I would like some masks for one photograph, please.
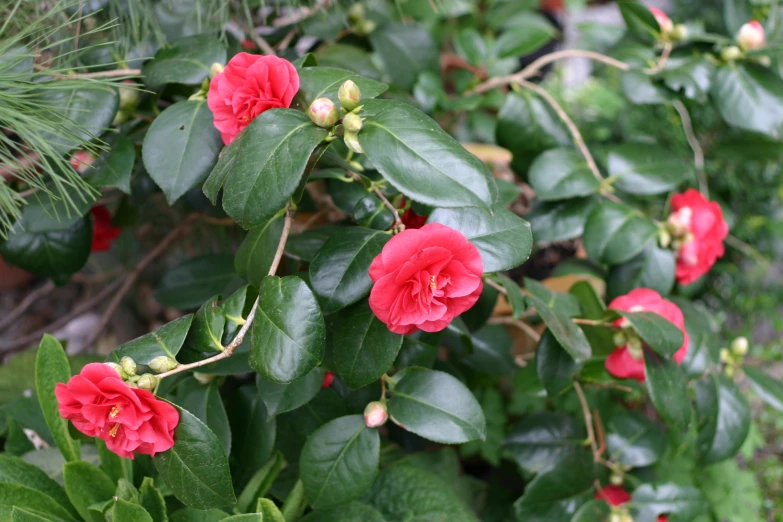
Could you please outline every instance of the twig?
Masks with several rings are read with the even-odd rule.
[[[730,235],[725,238],[725,243],[741,252],[747,256],[753,258],[762,264],[769,265],[770,261],[765,258],[757,249],[734,236]]]
[[[573,323],[578,324],[594,326],[606,326],[611,327],[612,325],[607,324],[599,320],[594,320],[578,318],[573,318],[572,321]]]
[[[486,278],[484,278],[484,282],[504,295],[508,296],[508,293],[506,289],[501,285],[490,279]]]
[[[496,317],[493,317],[488,320],[488,324],[505,325],[513,326],[521,330],[532,339],[536,342],[539,342],[541,337],[532,326],[523,321],[514,319],[512,317],[504,316],[500,316]]]
[[[259,303],[259,298],[257,298],[254,303],[244,323],[239,331],[232,341],[226,346],[224,350],[214,356],[192,363],[178,366],[172,370],[156,375],[160,379],[181,372],[207,365],[229,357],[233,354],[237,347],[241,345],[246,335],[253,323]],[[286,214],[282,233],[272,263],[268,272],[270,276],[275,274],[282,258],[287,240],[290,233],[294,215],[290,202],[286,208]]]
[[[390,211],[392,213],[395,223],[392,229],[398,232],[404,230],[404,226],[400,217],[398,210],[386,197],[378,187],[373,184],[371,189],[375,194]],[[361,177],[356,173],[349,170],[347,173],[357,181],[361,183],[363,182]]]
[[[694,155],[694,162],[697,172],[700,191],[705,197],[709,197],[708,185],[705,170],[705,160],[703,150],[694,132],[691,119],[686,107],[680,100],[675,100],[672,105],[678,113],[682,121],[684,133]]]
[[[29,293],[20,304],[16,307],[0,321],[0,330],[12,323],[26,311],[34,302],[48,294],[55,288],[55,284],[51,280]]]
[[[605,433],[600,413],[598,409],[593,409],[592,411],[595,422],[595,426],[599,445],[598,450],[598,461],[602,461],[600,455],[606,450],[606,446]]]
[[[658,61],[654,67],[642,70],[643,72],[649,75],[656,75],[664,70],[668,62],[668,60],[673,49],[672,43],[666,43],[662,51],[661,55]]]
[[[299,30],[295,27],[288,32],[284,37],[275,47],[280,52],[285,51],[289,46],[293,38]]]
[[[593,425],[592,414],[581,386],[578,381],[574,380],[574,388],[578,396],[582,409],[588,434],[588,438],[592,449],[595,463],[599,461],[600,455],[596,441]]]
[[[98,78],[114,78],[140,76],[142,71],[139,69],[119,69],[104,71],[99,71],[87,73],[72,73],[64,74],[49,70],[43,67],[35,66],[39,70],[46,71],[54,78],[60,80],[85,79]]]
[[[289,15],[275,19],[273,23],[273,27],[280,27],[297,23],[305,19],[310,17],[320,10],[329,7],[331,0],[319,0],[311,7],[302,7],[296,11]]]
[[[247,0],[242,0],[242,6],[247,23],[240,23],[240,25],[243,29],[262,51],[267,55],[276,55],[275,51],[268,43],[265,39],[258,34],[254,26],[253,20]]]

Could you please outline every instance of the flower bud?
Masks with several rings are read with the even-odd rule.
[[[624,346],[627,342],[627,338],[624,332],[620,331],[616,331],[613,336],[614,344],[617,347]]]
[[[756,50],[765,46],[765,32],[763,26],[758,21],[754,20],[743,25],[738,32],[736,38],[740,48],[745,51]]]
[[[210,79],[223,72],[225,67],[221,64],[219,62],[215,62],[211,65],[210,69],[210,73],[209,75]]]
[[[127,378],[127,376],[123,370],[120,364],[112,362],[105,362],[104,364],[114,369],[123,380]]]
[[[358,106],[361,100],[361,92],[358,86],[351,80],[346,80],[340,87],[338,91],[338,98],[341,105],[346,111],[352,111]]]
[[[623,485],[624,481],[624,474],[620,472],[613,471],[610,476],[610,482],[612,485],[619,486]]]
[[[730,46],[725,48],[721,52],[721,59],[727,62],[735,61],[741,58],[743,54],[739,48],[735,46]]]
[[[138,387],[141,389],[149,391],[153,391],[156,387],[158,383],[159,379],[155,376],[151,374],[147,373],[142,375],[137,383]]]
[[[749,343],[746,337],[736,337],[732,342],[730,348],[733,353],[738,356],[743,357],[748,354],[749,347]]]
[[[648,8],[652,13],[659,25],[662,35],[668,35],[672,32],[673,28],[673,23],[666,13],[660,9],[653,7]]]
[[[629,354],[635,359],[639,360],[643,359],[643,353],[641,340],[635,336],[628,339],[627,345]]]
[[[722,348],[720,351],[720,361],[723,363],[727,363],[731,362],[733,358],[730,351],[726,348]]]
[[[355,3],[348,9],[347,13],[349,20],[353,21],[357,21],[363,19],[365,15],[365,6],[360,2]]]
[[[357,115],[353,113],[349,113],[344,116],[343,121],[343,125],[346,132],[357,133],[361,130],[362,126],[362,118]]]
[[[728,378],[732,378],[734,376],[735,372],[735,367],[733,366],[726,366],[724,369],[724,373]]]
[[[385,404],[378,401],[368,403],[364,411],[364,420],[367,427],[374,428],[380,427],[388,421],[388,410]]]
[[[208,384],[216,378],[217,376],[198,372],[193,372],[193,376],[199,384],[206,385]]]
[[[166,372],[174,369],[180,364],[175,360],[166,356],[160,356],[151,360],[148,364],[149,368],[154,371],[158,373]]]
[[[613,511],[610,515],[609,522],[624,522],[623,519],[623,515],[617,511]]]
[[[334,126],[340,118],[339,113],[334,103],[328,98],[323,97],[314,100],[308,109],[307,114],[314,123],[320,127],[325,128],[330,128]]]
[[[672,40],[677,41],[682,41],[688,38],[688,31],[687,27],[683,24],[677,24],[672,28],[671,36]]]
[[[672,240],[672,236],[668,230],[661,228],[658,232],[658,241],[659,245],[663,248],[667,248],[671,244]]]
[[[329,388],[332,384],[336,375],[333,372],[327,371],[324,376],[321,387],[324,388]]]
[[[86,150],[78,150],[74,152],[69,161],[70,166],[75,170],[81,174],[86,173],[97,159],[97,156],[91,152]]]
[[[120,363],[122,369],[128,376],[132,376],[136,375],[136,362],[130,357],[126,356],[121,358]]]
[[[351,150],[356,153],[360,154],[364,152],[362,147],[359,142],[357,134],[346,131],[343,138],[346,146]]]
[[[119,103],[120,109],[131,111],[135,109],[140,99],[139,91],[135,87],[135,83],[130,80],[125,80],[119,88]]]
[[[671,214],[668,218],[666,224],[669,231],[674,237],[680,238],[687,234],[690,230],[693,213],[691,207],[684,207],[679,210]]]

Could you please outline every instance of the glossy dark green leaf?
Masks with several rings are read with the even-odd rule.
[[[47,516],[46,517],[29,510],[22,509],[18,507],[9,507],[10,511],[4,510],[10,517],[8,520],[11,522],[51,522],[53,519]]]
[[[535,202],[531,213],[525,216],[530,220],[534,239],[538,242],[557,242],[577,238],[583,234],[586,220],[595,203],[591,197],[549,203]]]
[[[370,42],[374,50],[383,62],[384,68],[395,85],[405,90],[410,89],[413,85],[421,72],[428,70],[437,71],[439,67],[438,48],[428,32],[423,26],[415,24],[389,23],[369,34]]]
[[[153,59],[144,65],[142,72],[146,85],[158,86],[170,83],[178,83],[192,85],[200,84],[209,74],[211,65],[216,62],[222,64],[226,64],[226,50],[218,36],[214,35],[203,34],[178,39],[171,42],[169,46],[158,51]]]
[[[494,274],[491,278],[502,286],[506,291],[506,298],[512,309],[512,317],[515,319],[520,319],[525,311],[526,309],[526,299],[522,290],[518,284],[508,277],[501,274]]]
[[[128,356],[134,359],[137,364],[146,364],[156,357],[165,356],[175,358],[183,345],[193,320],[193,315],[189,314],[164,325],[153,332],[142,336],[117,347],[108,358],[117,362],[124,356]]]
[[[628,100],[637,105],[651,105],[664,104],[676,99],[676,95],[665,87],[654,80],[651,76],[640,70],[631,69],[623,72],[621,76],[621,84],[622,90]]]
[[[576,150],[565,148],[550,149],[538,156],[531,166],[528,174],[530,184],[535,191],[537,199],[544,201],[552,201],[590,195],[599,192],[601,182],[594,175],[583,158]]]
[[[455,229],[463,233],[471,243],[477,247],[484,263],[484,271],[488,273],[512,269],[526,261],[531,254],[533,238],[530,224],[513,213],[499,205],[494,205],[491,210],[492,214],[481,208],[462,208],[458,209],[438,208],[428,217],[428,223],[437,222]]]
[[[340,229],[345,227],[338,224],[329,224],[306,230],[298,234],[291,234],[288,239],[285,249],[285,254],[298,260],[309,263],[312,261],[317,253],[326,241],[330,237]]]
[[[708,465],[733,457],[742,445],[749,431],[751,421],[750,408],[745,398],[733,382],[721,376],[711,375],[705,380],[699,381],[695,384],[696,394],[696,410],[701,420],[699,430],[697,443],[703,464]]]
[[[135,150],[132,140],[121,134],[116,134],[109,141],[110,150],[102,153],[85,175],[85,179],[93,186],[98,188],[107,187],[115,187],[127,194],[131,193],[130,180],[135,160]]]
[[[205,510],[201,510],[190,508],[184,508],[173,513],[169,518],[170,522],[220,522],[229,516],[227,512],[217,509]]]
[[[81,145],[86,141],[92,141],[103,133],[110,125],[118,109],[119,97],[116,90],[110,86],[96,83],[87,86],[82,86],[75,88],[47,89],[41,98],[44,104],[61,115],[63,119],[62,126],[66,121],[70,132],[66,134],[62,132],[43,130],[41,134],[57,151],[65,153]]]
[[[354,72],[362,77],[376,80],[380,79],[381,74],[377,67],[373,62],[371,53],[359,47],[352,45],[337,43],[327,43],[323,44],[315,52],[315,56],[319,64],[319,68],[330,67],[349,70]],[[365,96],[364,91],[362,91],[362,96]]]
[[[582,505],[576,512],[570,522],[602,522],[608,520],[611,513],[611,507],[604,499],[593,499]]]
[[[57,522],[78,520],[70,515],[69,511],[52,498],[38,490],[14,483],[0,483],[0,518],[10,521],[12,508],[18,508],[38,516],[45,520]]]
[[[684,429],[691,420],[691,408],[685,375],[682,369],[671,359],[666,358],[650,349],[645,348],[644,352],[646,380],[652,402],[658,412],[665,421],[680,429]]]
[[[441,371],[421,370],[408,372],[395,386],[388,408],[392,419],[406,430],[433,441],[449,444],[456,444],[484,438],[486,434],[486,424],[481,407],[469,389],[455,377]]]
[[[189,190],[205,180],[217,161],[222,145],[220,134],[214,126],[212,114],[205,101],[188,100],[176,103],[165,109],[153,122],[146,134],[142,148],[142,156],[145,167],[150,176],[165,194],[167,201],[170,206]]]
[[[485,64],[489,56],[487,44],[483,36],[474,27],[466,27],[455,32],[453,42],[456,52],[471,64],[477,66]]]
[[[377,511],[373,508],[356,500],[345,505],[333,508],[315,510],[301,520],[301,522],[386,522],[386,519]]]
[[[631,503],[631,513],[636,522],[656,522],[659,515],[666,514],[676,515],[678,520],[693,520],[699,515],[705,513],[707,507],[701,494],[696,488],[689,486],[681,486],[670,483],[656,485],[643,484],[633,491]]]
[[[492,375],[510,375],[516,368],[512,355],[513,345],[512,339],[505,327],[500,325],[486,324],[471,334],[473,348],[473,352],[461,360],[462,363],[478,371]]]
[[[312,434],[303,448],[300,460],[300,476],[308,499],[314,507],[327,508],[342,504],[360,498],[371,486],[378,472],[380,449],[380,439],[377,430],[367,428],[361,415],[351,415],[333,420],[321,427]]]
[[[324,380],[325,370],[320,367],[316,367],[304,376],[288,384],[281,384],[270,381],[261,375],[257,375],[256,382],[261,400],[265,403],[269,417],[273,417],[279,414],[296,409],[307,403],[317,395]]]
[[[232,174],[238,158],[240,149],[248,133],[240,132],[240,134],[233,140],[229,146],[225,147],[220,154],[217,162],[202,186],[202,190],[205,195],[213,205],[217,205],[220,192],[230,174]]]
[[[642,195],[652,195],[669,191],[683,181],[689,173],[690,168],[687,163],[671,151],[658,145],[638,143],[626,143],[611,147],[608,151],[607,167],[610,176],[617,179],[613,184],[627,193]]]
[[[558,294],[550,291],[535,281],[526,278],[525,286],[531,294],[527,296],[529,304],[534,307],[555,338],[577,363],[583,362],[589,358],[591,354],[590,345],[583,331],[570,320],[579,313],[579,303],[574,297],[567,294]]]
[[[67,510],[74,516],[78,514],[70,502],[68,497],[62,487],[54,480],[47,475],[45,471],[38,467],[26,462],[20,458],[7,455],[0,455],[0,482],[19,484],[38,491],[50,497]]]
[[[387,230],[394,220],[394,216],[374,193],[368,191],[362,183],[347,183],[335,180],[328,180],[327,186],[336,206],[342,210],[361,226],[381,230]]]
[[[58,383],[65,383],[71,378],[71,371],[67,356],[60,342],[50,335],[45,334],[39,346],[36,358],[35,371],[35,386],[38,399],[47,425],[58,448],[67,461],[78,461],[80,457],[80,447],[79,442],[74,440],[68,432],[68,422],[60,414],[58,401],[55,395],[55,388]]]
[[[653,312],[632,312],[618,311],[631,325],[639,335],[652,349],[661,354],[668,357],[672,356],[675,352],[681,348],[684,340],[682,331],[674,324],[660,315]]]
[[[434,121],[407,103],[389,100],[369,100],[364,105],[363,117],[367,118],[359,135],[359,140],[368,158],[384,176],[398,189],[413,200],[429,205],[441,207],[482,207],[488,210],[497,197],[497,189],[486,165],[466,150]]]
[[[581,317],[594,320],[604,320],[606,312],[606,305],[598,293],[595,287],[588,281],[578,281],[569,289],[569,294],[576,296],[578,298],[582,314]],[[594,356],[599,355],[607,355],[615,349],[612,330],[602,326],[580,325],[590,344]]]
[[[687,58],[676,58],[670,59],[666,69],[662,73],[664,82],[668,87],[676,92],[682,92],[686,98],[704,103],[711,89],[716,70],[715,64],[704,57],[689,57]]]
[[[180,419],[174,433],[175,445],[170,449],[153,457],[153,461],[158,471],[179,500],[189,507],[204,510],[236,503],[228,462],[224,448],[217,436],[203,423],[188,411],[178,408]]]
[[[753,19],[752,4],[751,0],[725,0],[723,3],[723,19],[725,23],[726,29],[729,34],[736,34],[744,24]]]
[[[318,252],[310,265],[310,281],[314,290],[317,295],[325,313],[333,312],[354,303],[368,294],[372,287],[372,281],[368,274],[369,267],[374,258],[380,253],[390,236],[384,232],[360,227],[347,227],[338,231],[327,240]]]
[[[115,495],[115,483],[99,468],[87,462],[81,461],[65,463],[63,470],[63,476],[66,492],[71,502],[83,519],[87,521],[102,522],[104,518],[90,511],[89,507],[97,503],[109,500]]]
[[[385,92],[389,87],[382,83],[359,75],[351,71],[332,67],[320,66],[316,67],[307,67],[299,69],[300,90],[296,96],[302,98],[301,106],[307,108],[312,101],[318,98],[325,97],[330,99],[339,106],[339,101],[337,96],[340,86],[346,81],[351,80],[358,86],[361,92],[362,100],[374,98]]]
[[[284,217],[281,213],[260,226],[250,230],[237,251],[234,261],[236,272],[256,287],[260,287],[262,279],[267,276],[276,252],[284,224]]]
[[[561,412],[552,412],[540,411],[527,416],[514,426],[502,446],[503,455],[517,463],[519,467],[532,473],[544,472],[554,467],[559,462],[572,453],[584,450],[586,441],[584,428],[571,417]]]
[[[743,63],[724,66],[718,70],[711,94],[712,99],[726,122],[731,126],[762,133],[780,139],[783,128],[783,80],[770,69],[754,63],[744,62]]]
[[[645,42],[650,42],[655,39],[660,32],[660,27],[654,16],[647,6],[635,0],[618,0],[618,4],[621,13],[630,32],[636,37]]]
[[[536,366],[539,379],[544,386],[549,396],[554,398],[571,385],[571,379],[579,370],[581,365],[575,362],[571,356],[559,343],[550,330],[546,330],[542,336],[536,349]]]
[[[495,42],[495,54],[499,59],[523,56],[533,53],[549,42],[556,36],[557,32],[553,26],[545,18],[536,16],[516,17],[513,23],[500,34]]]
[[[259,469],[266,464],[272,455],[276,440],[277,425],[276,418],[270,418],[267,413],[266,407],[255,384],[247,384],[231,396],[227,402],[229,418],[231,422],[233,451],[231,457],[231,465],[232,475],[237,486],[244,487],[252,478]]]
[[[304,113],[291,109],[273,109],[263,113],[253,120],[240,136],[241,141],[235,141],[228,147],[211,174],[217,180],[205,183],[205,193],[214,200],[223,177],[223,207],[227,214],[245,229],[260,226],[281,210],[298,187],[311,154],[327,135],[327,130],[317,127]],[[207,192],[206,185],[211,187]]]
[[[306,441],[313,432],[325,423],[349,413],[343,400],[333,388],[322,389],[310,402],[300,408],[283,414],[276,418],[281,433],[286,433],[285,437],[278,438],[276,442],[277,447],[282,451],[288,463],[297,463],[304,445]]]
[[[260,302],[251,331],[251,350],[249,362],[254,369],[272,382],[285,383],[291,382],[307,374],[320,363],[324,356],[325,342],[325,326],[322,314],[314,295],[303,280],[294,276],[283,277],[269,276],[263,280],[259,295]]]
[[[643,215],[636,209],[621,203],[606,201],[599,205],[595,205],[589,215],[585,224],[583,237],[584,245],[590,258],[598,262],[611,265],[628,261],[646,247],[654,238],[657,228],[653,221]]]
[[[714,323],[713,313],[701,304],[696,304],[689,300],[675,297],[673,301],[682,311],[685,318],[685,325],[689,338],[689,344],[687,354],[681,365],[686,374],[689,378],[700,377],[706,372],[709,367],[716,365],[719,361],[720,344],[716,334],[717,327]]]
[[[755,367],[745,366],[743,369],[747,377],[755,392],[769,405],[779,411],[783,412],[783,383],[767,375],[761,370]]]
[[[279,475],[284,465],[284,461],[282,453],[276,452],[274,456],[257,471],[245,487],[239,497],[237,503],[237,509],[241,511],[249,511],[257,501],[265,496]]]
[[[386,325],[377,318],[370,308],[367,301],[364,300],[342,311],[336,322],[334,336],[335,351],[333,355],[335,368],[342,379],[350,388],[357,389],[372,383],[382,376],[393,364],[400,350],[403,340],[403,336],[390,331]]]
[[[398,369],[413,367],[433,368],[438,352],[438,347],[421,341],[408,336],[404,336],[400,351],[394,365]]]
[[[214,381],[205,385],[200,383],[194,378],[188,378],[177,385],[177,403],[203,423],[217,436],[225,451],[226,455],[230,454],[232,437],[225,407],[221,398],[219,388]]]
[[[650,288],[665,296],[670,293],[674,285],[675,279],[676,259],[672,250],[660,248],[657,244],[650,244],[644,251],[624,263],[612,266],[607,277],[607,291],[610,298],[626,294],[635,288]]]
[[[151,517],[141,505],[122,499],[117,499],[114,503],[111,509],[111,518],[113,522],[153,522]]]
[[[663,430],[656,424],[641,414],[631,411],[623,411],[612,416],[607,425],[606,441],[608,453],[613,461],[618,462],[627,466],[638,467],[648,466],[658,461],[666,448],[666,439]]]
[[[203,304],[194,316],[192,326],[188,334],[187,340],[188,346],[197,351],[202,352],[212,352],[223,351],[222,336],[224,329],[226,318],[221,308],[217,303],[219,296],[214,296]]]
[[[232,340],[239,329],[245,323],[245,318],[251,309],[257,295],[255,291],[248,285],[244,285],[220,303],[220,307],[227,321],[224,328],[223,335],[223,344],[227,344]]]
[[[237,276],[234,270],[234,261],[233,256],[226,254],[207,254],[197,257],[188,259],[167,271],[159,282],[155,297],[163,305],[181,309],[192,309],[198,307],[213,295],[220,294],[225,294],[227,290],[233,290],[232,285],[236,280]]]
[[[140,488],[140,503],[150,516],[153,522],[168,522],[167,509],[164,498],[159,489],[155,488],[152,477],[145,477]]]

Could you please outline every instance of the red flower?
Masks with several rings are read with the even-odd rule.
[[[208,105],[213,114],[215,127],[220,131],[223,141],[227,145],[254,119],[260,114],[270,109],[289,107],[299,87],[299,77],[295,68],[289,61],[270,55],[265,56],[243,53],[236,55],[229,61],[224,70],[211,80],[207,100]]]
[[[158,399],[148,391],[132,388],[124,382],[113,368],[101,363],[92,363],[85,366],[79,375],[72,377],[67,384],[58,383],[55,390],[61,416],[71,421],[79,431],[89,436],[98,437],[106,442],[108,448],[122,457],[134,459],[134,452],[151,455],[168,450],[174,445],[173,432],[179,421],[179,414],[173,406]]]
[[[600,489],[595,495],[596,499],[605,501],[613,507],[618,507],[623,505],[631,500],[631,496],[622,486],[610,485]],[[665,515],[659,515],[656,522],[667,522],[669,518]]]
[[[677,326],[683,333],[684,339],[682,345],[674,355],[675,362],[681,364],[687,353],[689,342],[689,337],[684,325],[684,317],[679,307],[670,301],[663,299],[656,291],[645,288],[639,288],[615,299],[607,306],[611,309],[632,312],[638,312],[642,311],[653,312],[665,318]],[[605,362],[605,366],[608,372],[619,378],[631,378],[641,382],[645,382],[645,370],[643,356],[639,349],[634,350],[628,343],[619,347],[609,355]],[[614,322],[615,326],[624,326],[627,321],[624,317]]]
[[[70,166],[79,173],[83,174],[88,171],[97,158],[94,153],[84,150],[78,150],[74,152],[69,161]]]
[[[478,299],[483,287],[481,276],[483,272],[483,263],[477,248],[473,245],[458,231],[444,225],[433,223],[418,229],[405,230],[392,238],[373,261],[369,269],[369,274],[374,283],[369,299],[369,305],[376,316],[385,323],[392,332],[406,334],[418,331],[437,332],[447,327],[455,317],[472,307]]]
[[[414,212],[412,208],[408,208],[404,213],[401,218],[402,223],[404,224],[406,229],[418,229],[422,228],[425,224],[428,216],[421,216]],[[399,207],[401,209],[405,207],[407,203],[403,197]]]
[[[253,51],[256,47],[256,46],[253,40],[247,38],[243,38],[240,42],[241,47],[246,50]]]
[[[331,386],[334,380],[335,376],[334,372],[326,371],[324,377],[321,388],[327,388]]]
[[[676,239],[680,233],[676,272],[677,282],[681,284],[690,284],[709,271],[718,258],[722,257],[724,253],[723,241],[728,236],[728,226],[724,220],[722,210],[719,204],[708,201],[698,190],[690,189],[684,193],[672,196],[672,205],[673,213],[668,220],[669,227]]]
[[[110,213],[106,207],[102,206],[96,206],[91,209],[91,214],[93,218],[93,234],[91,250],[99,252],[110,250],[113,242],[121,233],[121,228],[111,226],[111,222],[112,218]]]

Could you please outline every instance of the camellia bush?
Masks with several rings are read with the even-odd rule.
[[[53,334],[65,323],[47,326],[0,348],[5,354],[41,345],[8,361],[9,376],[28,352],[35,359],[34,386],[4,391],[4,452],[0,457],[0,520],[16,521],[501,522],[753,521],[759,518],[755,480],[730,482],[751,427],[748,391],[783,411],[783,384],[745,361],[750,343],[727,336],[698,299],[711,286],[711,271],[732,245],[744,245],[730,233],[732,201],[710,197],[709,184],[719,160],[711,157],[712,144],[735,140],[753,151],[781,145],[783,90],[772,11],[741,0],[727,0],[722,35],[631,0],[617,2],[626,27],[594,49],[562,49],[555,18],[544,16],[537,1],[406,1],[264,6],[254,2],[93,1],[68,4],[19,1],[3,7],[0,49],[2,260],[61,286],[77,275],[101,280],[97,294],[73,308],[73,315],[96,309],[103,317],[84,346],[92,349],[123,304],[152,319],[146,333],[101,355],[69,352]],[[571,118],[561,91],[551,88],[561,62],[584,58],[636,108],[661,108],[687,145],[687,155],[650,136],[594,136],[588,117]],[[719,479],[751,493],[728,498],[715,490]],[[36,297],[20,304],[4,327],[21,315]],[[143,283],[155,293],[133,300]]]

